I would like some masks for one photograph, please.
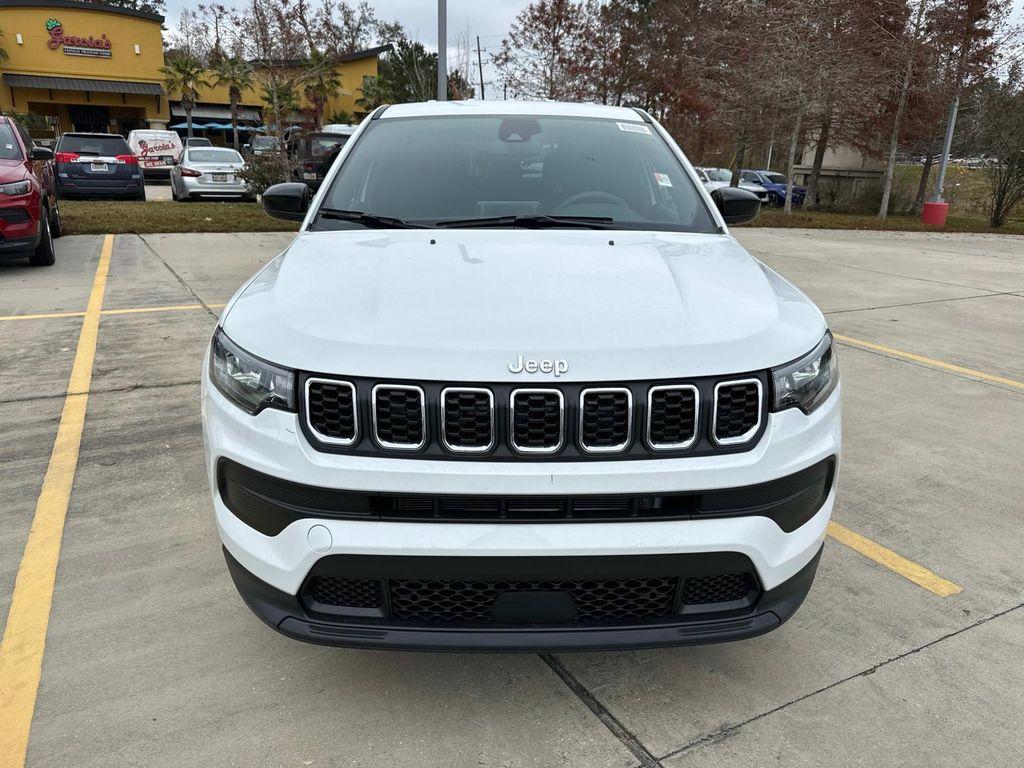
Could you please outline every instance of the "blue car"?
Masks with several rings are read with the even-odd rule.
[[[784,205],[788,180],[784,174],[767,170],[758,170],[742,169],[740,175],[742,180],[748,182],[761,185],[768,191],[768,201],[770,205],[779,206]],[[793,205],[802,206],[807,188],[794,184],[792,192]]]

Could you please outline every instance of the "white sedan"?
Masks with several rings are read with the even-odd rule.
[[[210,147],[188,147],[180,154],[178,163],[172,168],[170,175],[172,196],[175,201],[185,201],[202,197],[231,197],[249,200],[253,199],[247,184],[238,174],[245,166],[245,162],[238,152],[230,148]]]

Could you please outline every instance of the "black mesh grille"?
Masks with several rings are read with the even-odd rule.
[[[380,442],[412,447],[419,446],[424,440],[424,429],[422,396],[419,390],[414,389],[382,386],[375,389],[375,428],[377,437]]]
[[[561,397],[557,392],[518,391],[513,394],[513,418],[512,428],[515,447],[519,449],[554,450],[561,444],[563,431]]]
[[[608,449],[625,447],[630,438],[631,398],[627,391],[623,390],[586,391],[582,397],[581,421],[580,432],[582,445],[589,449]]]
[[[474,580],[425,580],[393,579],[388,582],[392,615],[396,619],[412,621],[465,622],[487,622],[492,620],[491,612],[497,596],[510,591],[566,592],[573,600],[576,608],[575,622],[651,619],[672,616],[678,579],[674,577],[634,577],[615,579],[494,581]]]
[[[692,387],[657,389],[650,394],[650,423],[648,439],[652,446],[673,447],[686,444],[695,438],[696,429],[697,395]]]
[[[755,382],[722,385],[718,388],[715,424],[715,437],[720,440],[740,437],[755,427],[758,421],[760,412],[759,387]]]
[[[443,426],[445,442],[450,448],[468,450],[484,450],[491,446],[493,439],[493,425],[492,396],[488,391],[446,390],[443,396],[444,421]]]
[[[704,605],[741,600],[749,596],[757,588],[751,573],[744,572],[685,578],[683,587],[682,603],[686,605]]]
[[[379,608],[382,603],[382,593],[381,582],[377,580],[340,578],[332,576],[315,576],[306,587],[305,594],[308,599],[324,605],[363,608]]]
[[[315,431],[326,437],[349,441],[355,438],[356,422],[352,388],[349,384],[340,382],[309,381],[308,413],[309,421]]]

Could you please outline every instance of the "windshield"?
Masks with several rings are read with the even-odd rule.
[[[424,225],[499,217],[599,217],[617,228],[717,232],[713,219],[676,156],[651,127],[642,123],[589,118],[509,116],[434,116],[418,118],[383,118],[371,122],[346,159],[323,202],[321,211],[362,212]],[[313,228],[340,228],[366,226],[361,222],[319,216]]]
[[[277,141],[276,137],[261,136],[257,136],[252,139],[251,143],[252,147],[263,149],[275,148],[277,145]]]
[[[7,160],[22,160],[20,147],[13,133],[12,127],[7,124],[0,124],[0,159]]]
[[[773,173],[766,173],[765,175],[768,180],[773,183],[780,184],[787,184],[788,180],[786,176],[780,173]]]
[[[203,163],[242,163],[243,161],[240,155],[235,151],[231,149],[213,148],[192,148],[188,150],[188,159],[190,162]]]
[[[65,134],[61,139],[57,149],[62,152],[111,157],[121,155],[128,155],[132,153],[125,139],[115,135],[81,135]]]
[[[720,168],[710,168],[705,170],[710,180],[717,182],[731,182],[732,174],[731,170]]]

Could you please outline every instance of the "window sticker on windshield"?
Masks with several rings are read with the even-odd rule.
[[[667,174],[658,172],[654,172],[654,177],[658,185],[663,187],[667,187],[671,188],[673,186],[672,182],[670,178]]]
[[[648,135],[652,135],[652,131],[647,126],[642,124],[617,122],[617,125],[620,131],[638,133]]]

